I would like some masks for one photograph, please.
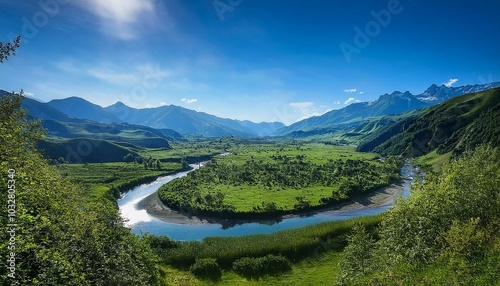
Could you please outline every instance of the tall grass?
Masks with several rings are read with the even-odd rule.
[[[346,243],[346,236],[351,230],[353,226],[356,222],[360,222],[368,229],[374,229],[381,221],[381,215],[376,216],[366,217],[343,221],[327,222],[296,229],[280,231],[272,234],[265,234],[236,237],[209,237],[201,241],[183,242],[178,242],[176,246],[171,248],[166,249],[156,248],[157,253],[162,259],[164,263],[179,268],[186,269],[195,262],[196,258],[215,258],[220,266],[227,269],[231,267],[232,263],[237,260],[244,257],[261,257],[269,254],[280,255],[284,256],[294,263],[306,257],[316,255],[321,252],[329,250],[342,250]]]

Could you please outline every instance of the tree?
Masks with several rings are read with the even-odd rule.
[[[147,244],[139,239],[125,227],[116,207],[116,203],[104,198],[94,201],[90,201],[84,197],[85,190],[64,178],[53,168],[47,162],[36,148],[36,144],[43,136],[40,120],[28,120],[27,111],[21,108],[23,97],[21,90],[21,94],[10,94],[0,98],[0,173],[3,177],[0,181],[0,189],[9,190],[7,195],[0,196],[0,204],[5,207],[0,208],[0,256],[4,258],[0,263],[0,285],[158,285],[159,271],[156,258]],[[17,48],[10,45],[2,45],[0,51],[1,60],[5,59]]]
[[[182,157],[181,162],[182,167],[183,169],[187,169],[189,168],[189,164],[186,157]]]
[[[351,284],[353,280],[364,275],[370,271],[373,266],[372,262],[373,260],[373,251],[375,248],[375,241],[366,230],[363,224],[359,223],[356,223],[353,228],[352,233],[347,237],[348,244],[344,250],[344,255],[343,260],[339,263],[341,268],[341,274],[338,281],[340,285]]]
[[[0,43],[0,63],[3,63],[4,60],[8,60],[8,59],[11,55],[15,55],[15,52],[17,48],[19,48],[21,40],[21,36],[17,36],[15,40],[12,42],[8,42],[5,44],[1,42]]]
[[[371,252],[361,246],[372,244],[363,237],[363,231],[349,238],[350,244],[345,250],[345,261],[342,268],[340,282],[344,284],[363,285],[393,285],[395,280],[411,285],[498,285],[498,271],[500,267],[500,148],[483,145],[442,167],[441,171],[428,173],[422,182],[414,184],[412,188],[412,195],[406,199],[399,199],[393,208],[385,213],[379,230],[380,238]],[[378,259],[363,260],[363,257]]]

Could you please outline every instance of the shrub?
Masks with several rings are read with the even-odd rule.
[[[148,244],[149,244],[152,249],[167,249],[176,248],[178,243],[167,236],[158,236],[147,233],[141,238]]]
[[[257,279],[260,277],[267,275],[278,275],[285,272],[291,270],[290,262],[286,258],[281,255],[277,256],[270,254],[263,257],[255,258],[245,257],[235,261],[233,264],[233,270],[237,273],[249,279]]]
[[[220,268],[216,261],[216,259],[209,258],[206,258],[202,259],[197,259],[195,263],[190,267],[190,271],[197,277],[203,279],[209,279],[215,281],[217,281],[221,279],[222,273]]]

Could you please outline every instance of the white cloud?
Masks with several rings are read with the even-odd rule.
[[[366,92],[360,91],[359,94],[364,94]]]
[[[443,83],[443,85],[445,85],[447,87],[452,87],[452,85],[456,83],[457,81],[458,83],[458,79],[450,79],[447,83]]]
[[[136,76],[132,74],[126,73],[118,73],[114,71],[105,69],[91,69],[87,71],[90,75],[100,80],[116,84],[121,84],[135,82],[137,82],[141,79]]]
[[[153,15],[154,15],[155,9],[154,0],[86,0],[81,4],[92,13],[99,17],[101,21],[101,26],[104,31],[109,34],[125,40],[130,40],[136,38],[137,35],[133,25],[138,23],[139,21],[143,22]]]
[[[157,87],[164,79],[176,75],[171,70],[163,69],[157,64],[156,65],[149,63],[136,65],[135,67],[127,67],[125,68],[116,64],[103,62],[96,66],[91,66],[85,63],[80,63],[75,60],[70,59],[66,59],[53,64],[59,69],[67,73],[76,74],[80,76],[90,76],[105,82],[127,86],[132,84],[144,86],[147,89],[152,89]]]
[[[197,99],[192,99],[182,98],[181,101],[187,104],[192,104],[198,101]]]
[[[333,103],[333,104],[338,105],[342,104],[341,103],[339,100],[334,102]]]
[[[344,92],[349,93],[353,93],[357,91],[357,89],[355,88],[351,88],[353,89],[345,89]]]
[[[310,107],[314,105],[313,104],[312,102],[299,102],[295,103],[290,103],[290,106],[297,109],[301,110],[305,110]]]
[[[167,104],[168,103],[162,102],[160,102],[160,106],[166,106]]]
[[[313,102],[294,102],[296,103],[292,103],[288,104],[298,113],[299,113],[299,117],[294,121],[298,121],[311,117],[316,116],[320,116],[332,110],[330,108],[329,110],[326,106],[322,106],[316,107]]]
[[[347,99],[344,103],[345,105],[349,105],[349,104],[361,102],[361,101],[351,97],[352,98]]]

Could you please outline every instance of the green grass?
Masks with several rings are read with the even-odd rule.
[[[376,227],[381,222],[381,215],[370,217],[362,217],[350,220],[326,222],[322,223],[294,229],[280,231],[270,234],[263,234],[234,237],[208,237],[201,241],[179,242],[175,247],[166,249],[155,249],[165,264],[182,269],[186,269],[195,262],[196,258],[212,258],[217,259],[219,265],[225,269],[229,269],[234,261],[243,257],[261,257],[268,254],[281,255],[286,257],[293,262],[297,262],[309,257],[328,251],[339,250],[344,247],[346,234],[350,232],[355,223],[362,223],[369,229]]]
[[[338,186],[327,187],[323,186],[318,186],[295,189],[293,188],[276,188],[273,190],[267,190],[257,186],[242,185],[238,186],[219,185],[213,190],[219,191],[225,195],[224,201],[229,204],[235,207],[237,211],[244,212],[251,212],[253,206],[260,206],[262,202],[274,202],[278,208],[282,208],[285,210],[293,210],[294,203],[297,203],[296,197],[302,196],[307,200],[314,203],[319,201],[322,198],[328,198],[334,190],[338,190]]]
[[[146,180],[152,180],[158,176],[180,171],[182,167],[180,163],[182,158],[189,157],[191,162],[202,160],[206,160],[210,157],[224,152],[224,147],[228,145],[229,139],[221,139],[217,140],[207,140],[199,142],[178,142],[172,143],[171,149],[161,148],[141,148],[132,150],[144,158],[150,158],[162,160],[161,166],[161,170],[151,169],[145,170],[142,164],[119,162],[76,164],[63,164],[55,166],[62,175],[67,177],[76,183],[83,185],[88,190],[87,194],[89,198],[98,198],[107,194],[112,187],[116,187],[123,191],[123,189],[132,185],[136,182],[142,182]],[[124,131],[124,134],[128,132],[130,136],[138,135],[136,131]]]
[[[244,286],[265,285],[274,286],[288,285],[313,286],[332,285],[339,271],[338,263],[342,258],[342,253],[338,251],[332,251],[308,258],[298,263],[292,265],[292,271],[280,276],[267,276],[257,280],[248,280],[230,270],[223,271],[223,275],[220,281],[214,282],[197,279],[194,275],[187,271],[179,270],[165,265],[162,269],[164,275],[162,280],[168,285],[176,286],[197,285],[206,285],[235,286],[233,285]]]
[[[179,242],[175,248],[154,250],[162,259],[162,280],[167,285],[303,285],[332,285],[340,271],[339,263],[343,256],[342,252],[346,243],[346,235],[350,233],[355,223],[363,223],[371,232],[381,223],[382,215],[370,217],[364,217],[342,221],[326,222],[294,229],[279,231],[271,234],[234,237],[209,237],[202,241],[184,242]],[[243,257],[261,257],[268,254],[282,255],[292,262],[292,271],[276,276],[265,276],[257,280],[249,280],[232,271],[232,262]],[[215,282],[198,279],[187,270],[196,258],[215,258],[223,270],[221,281]]]
[[[71,181],[83,185],[88,191],[87,196],[90,198],[98,198],[104,196],[113,186],[119,189],[139,181],[150,179],[151,180],[158,176],[175,172],[181,169],[181,163],[161,163],[162,170],[146,170],[142,164],[119,162],[121,163],[100,163],[78,164],[63,164],[55,166],[63,176],[68,177]]]
[[[375,160],[379,155],[372,153],[359,153],[351,146],[338,146],[321,143],[299,143],[280,142],[272,144],[235,144],[226,149],[231,153],[226,156],[215,157],[212,163],[186,177],[161,187],[159,191],[160,199],[167,205],[175,209],[185,208],[185,210],[205,212],[209,215],[232,217],[236,214],[246,217],[252,214],[274,214],[323,206],[345,198],[354,193],[372,190],[383,186],[398,178],[399,170],[397,163],[389,160],[382,162]]]
[[[446,163],[448,163],[452,155],[452,153],[450,152],[440,155],[436,153],[436,150],[435,150],[431,152],[430,153],[420,157],[416,160],[419,165],[426,165],[431,166],[435,171],[440,170],[442,166]]]

